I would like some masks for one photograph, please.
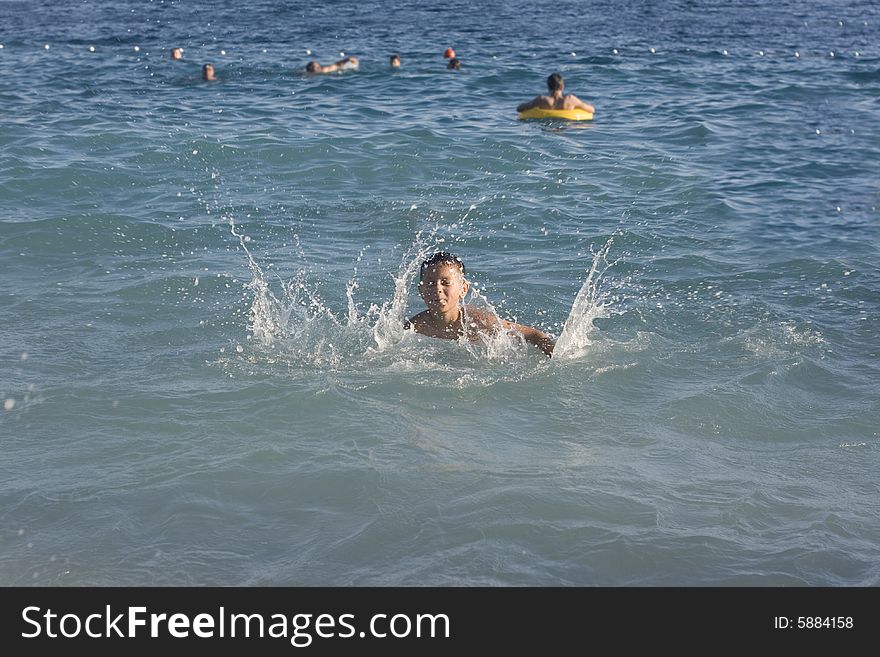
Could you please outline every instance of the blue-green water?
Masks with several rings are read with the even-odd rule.
[[[766,585],[851,586],[880,584],[878,206],[880,202],[880,5],[863,0],[837,3],[615,2],[381,3],[217,2],[73,2],[64,8],[43,0],[0,3],[0,400],[0,585]],[[422,309],[413,276],[420,257],[440,247],[463,257],[476,290],[475,302],[564,338],[552,359],[513,341],[468,345],[405,334],[401,320]],[[515,106],[540,92],[550,72],[562,72],[569,90],[597,107],[594,121],[577,124],[516,120]],[[308,78],[299,72],[309,59],[332,62],[345,53],[361,57],[360,71]],[[464,66],[449,72],[441,53],[452,45]],[[201,64],[211,61],[220,81],[201,82]],[[172,45],[186,48],[183,62],[169,59]],[[391,51],[403,57],[400,71],[387,67]]]

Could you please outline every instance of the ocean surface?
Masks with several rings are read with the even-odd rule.
[[[877,586],[880,576],[880,4],[867,0],[817,3],[725,0],[388,3],[222,2],[3,0],[0,11],[0,586]],[[472,302],[559,338],[552,359],[509,336],[465,345],[404,332],[402,320],[424,309],[415,287],[420,259],[442,248],[467,264]],[[542,92],[551,72],[562,72],[568,90],[597,107],[590,122],[518,121],[515,105]],[[301,72],[310,59],[331,63],[346,54],[360,57],[359,71],[308,77]],[[447,46],[463,61],[461,71],[446,70]],[[200,80],[206,62],[214,63],[219,81]],[[393,51],[403,58],[399,71],[387,65]]]

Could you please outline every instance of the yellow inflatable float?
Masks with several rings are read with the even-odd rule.
[[[593,119],[593,113],[582,109],[573,109],[569,110],[555,109],[532,108],[517,114],[520,119],[559,119],[579,121]]]

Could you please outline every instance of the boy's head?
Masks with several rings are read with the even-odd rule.
[[[548,77],[547,82],[548,90],[551,95],[557,92],[557,90],[562,91],[564,88],[564,82],[561,74],[557,73],[553,73]]]
[[[430,310],[446,313],[456,308],[467,293],[469,285],[465,278],[465,266],[461,259],[447,252],[438,252],[421,262],[420,272],[419,293]]]
[[[435,253],[421,263],[420,270],[420,279],[424,277],[426,270],[430,268],[435,268],[440,265],[450,265],[460,270],[462,278],[466,272],[464,264],[460,258],[448,252],[441,251]]]

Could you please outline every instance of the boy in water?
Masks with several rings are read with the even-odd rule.
[[[475,339],[481,334],[493,335],[502,330],[521,337],[527,342],[537,347],[549,357],[553,351],[556,342],[547,334],[537,329],[500,319],[493,313],[470,306],[464,306],[462,302],[470,287],[465,277],[465,266],[459,258],[447,252],[438,252],[421,263],[420,272],[419,293],[428,308],[406,322],[405,328],[435,338],[456,339],[465,334],[470,339]]]
[[[581,109],[591,113],[595,112],[594,106],[579,99],[573,94],[564,94],[564,78],[558,73],[553,73],[547,78],[548,95],[540,95],[521,104],[516,108],[517,112],[523,112],[533,108],[566,110]]]
[[[330,73],[347,70],[356,70],[359,66],[359,61],[357,57],[349,56],[332,64],[322,65],[318,62],[314,60],[309,62],[306,67],[306,72],[311,73]]]

